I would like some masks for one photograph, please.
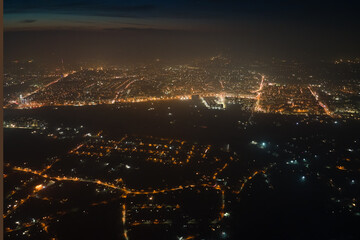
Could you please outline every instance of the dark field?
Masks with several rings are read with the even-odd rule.
[[[245,238],[262,239],[266,238],[279,239],[356,239],[360,237],[358,229],[360,222],[360,190],[359,124],[355,121],[335,121],[330,118],[256,114],[249,119],[251,113],[240,111],[235,107],[222,111],[193,107],[191,101],[174,101],[169,102],[87,107],[42,108],[33,110],[5,110],[5,121],[21,117],[32,117],[48,122],[47,130],[5,129],[5,208],[15,200],[25,198],[37,184],[50,184],[43,190],[35,194],[5,219],[5,228],[16,229],[5,233],[6,239],[48,239],[52,237],[60,239],[158,239],[184,239],[191,237],[198,239],[236,239]],[[98,141],[96,137],[84,138],[83,133],[96,133],[101,130],[104,141],[119,140],[126,135],[130,142],[137,138],[146,143],[158,143],[160,138],[178,139],[194,146],[211,145],[211,150],[203,161],[195,157],[187,164],[178,165],[147,161],[137,154],[112,149],[109,154],[101,158],[69,155],[70,150],[82,143]],[[90,182],[77,182],[45,179],[41,176],[14,170],[15,166],[39,171],[55,160],[59,158],[46,173],[50,176],[78,177],[82,179],[97,180],[114,183],[120,177],[124,182],[118,183],[119,189],[113,189]],[[159,193],[138,195],[129,193],[128,197],[122,198],[121,187],[126,186],[136,191],[143,189],[168,189],[181,185],[191,187]],[[82,125],[84,130],[80,133],[64,139],[49,137],[50,133],[58,134],[55,129],[68,127],[76,128]],[[14,222],[30,223],[35,220],[34,225],[20,227]],[[123,205],[126,205],[126,223],[123,222]],[[224,209],[222,210],[221,190],[224,192]],[[6,197],[17,187],[21,187],[10,197]],[[219,222],[215,220],[222,214],[226,213]],[[119,149],[127,146],[119,144]],[[45,223],[47,228],[42,227],[41,223]],[[151,106],[154,110],[148,111]]]

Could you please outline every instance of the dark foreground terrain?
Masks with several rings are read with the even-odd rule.
[[[211,110],[194,106],[191,101],[169,101],[164,102],[85,107],[42,108],[31,110],[5,110],[5,120],[14,123],[13,127],[5,129],[4,221],[6,239],[241,239],[359,239],[360,211],[360,124],[355,121],[318,117],[252,114],[233,107],[226,110]],[[29,118],[43,122],[45,127],[25,126],[22,121]]]

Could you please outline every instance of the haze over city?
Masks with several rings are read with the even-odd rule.
[[[215,55],[222,52],[241,59],[258,59],[276,57],[290,57],[298,59],[318,60],[327,57],[356,57],[360,51],[359,45],[360,37],[358,30],[360,22],[357,16],[359,7],[356,1],[250,1],[211,1],[206,0],[196,1],[81,1],[16,1],[4,1],[5,59],[10,60],[27,57],[47,62],[58,63],[61,59],[72,64],[76,61],[94,61],[112,63],[142,62],[160,58],[179,62],[183,59]]]

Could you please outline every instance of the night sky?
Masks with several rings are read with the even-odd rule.
[[[61,58],[75,61],[95,59],[102,61],[137,61],[141,59],[150,59],[158,57],[171,59],[215,54],[224,50],[240,57],[300,57],[314,58],[348,56],[357,56],[360,52],[360,20],[358,16],[360,9],[359,1],[317,1],[253,0],[237,1],[233,0],[137,1],[118,1],[104,0],[100,1],[40,0],[4,0],[5,60],[17,58],[33,58],[41,60],[55,60]]]

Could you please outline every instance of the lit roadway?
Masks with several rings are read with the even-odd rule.
[[[138,81],[140,80],[134,80],[130,82],[130,80],[127,80],[125,81],[121,84],[120,84],[118,88],[120,88],[126,84],[128,84],[125,87],[117,92],[115,97],[113,101],[111,102],[114,103],[115,103],[118,98],[119,94],[131,86],[134,82]]]
[[[115,89],[119,91],[116,92],[115,97],[112,102],[112,103],[116,103],[115,102],[121,92],[125,90],[124,89],[120,89],[122,87],[129,82],[131,81],[129,80],[127,80],[123,82],[119,84],[120,85],[115,88]],[[119,88],[120,90],[118,90]]]
[[[90,183],[122,191],[123,193],[121,197],[125,198],[129,195],[144,195],[161,193],[180,190],[197,187],[193,185],[180,186],[171,188],[163,189],[157,189],[148,191],[140,190],[131,190],[125,187],[102,181],[98,180],[90,180],[81,178],[73,177],[50,176],[43,173],[52,167],[51,166],[58,161],[57,159],[55,162],[49,165],[40,171],[32,170],[28,168],[12,167],[13,170],[22,172],[31,173],[42,177],[46,179],[54,180],[59,181],[66,181],[81,182]],[[27,202],[30,198],[35,196],[39,192],[47,187],[48,185],[38,184],[34,189],[31,194],[26,197],[22,199],[10,209],[6,211],[3,215],[4,220],[6,218],[22,205]],[[201,186],[206,187],[210,187],[222,192],[221,193],[221,204],[218,222],[224,217],[225,201],[225,192],[220,185],[215,184],[208,183],[210,184],[201,184]],[[128,240],[126,225],[126,207],[125,202],[122,206],[122,222],[124,227],[123,234],[124,238]],[[213,179],[228,166],[227,162],[222,168],[218,169],[218,171],[214,173]],[[15,230],[8,229],[7,232],[13,231]],[[44,227],[48,227],[45,224]]]
[[[77,71],[73,71],[70,73],[66,73],[64,74],[59,78],[51,82],[40,88],[39,88],[32,92],[27,94],[23,97],[24,99],[29,97],[46,88],[58,82],[62,79],[65,78],[71,74],[77,73],[75,72]]]
[[[262,111],[261,107],[260,106],[261,96],[261,92],[263,88],[265,77],[264,75],[261,75],[261,81],[259,87],[260,88],[254,91],[253,92],[253,93],[257,93],[256,98],[256,102],[254,106],[254,109],[252,111],[248,121],[251,122],[251,118],[253,117],[253,113],[256,111]]]
[[[121,186],[117,184],[106,182],[99,180],[92,180],[75,177],[57,176],[50,176],[44,173],[51,168],[60,159],[56,159],[55,161],[50,164],[40,171],[34,170],[28,168],[16,167],[17,166],[12,167],[13,170],[23,172],[30,173],[41,177],[46,179],[58,181],[64,181],[81,182],[90,183],[105,187],[122,191],[122,195],[119,197],[124,199],[128,196],[137,195],[144,195],[162,193],[180,190],[197,187],[207,187],[212,188],[220,192],[221,203],[219,215],[217,222],[221,221],[224,217],[225,205],[225,191],[222,185],[217,184],[216,180],[219,174],[226,169],[229,165],[228,161],[221,167],[216,170],[212,177],[213,182],[203,183],[195,185],[195,184],[188,185],[182,186],[182,185],[175,187],[171,188],[148,190],[135,190],[126,188],[122,180],[118,181]],[[54,183],[50,183],[46,184],[40,184],[34,187],[33,191],[29,195],[23,199],[16,201],[12,208],[6,211],[3,215],[4,219],[6,218],[22,205],[27,202],[30,198],[34,197],[37,193],[45,189]],[[123,235],[126,240],[128,239],[126,224],[126,205],[125,202],[122,206],[122,221],[124,228]],[[267,169],[265,169],[260,171],[256,171],[242,183],[239,193],[243,190],[247,182],[251,180],[254,176],[261,173],[265,173]],[[47,231],[47,226],[43,221],[41,224],[42,228]],[[26,224],[22,227],[27,227],[32,226],[32,224]],[[10,232],[18,229],[8,229],[5,231]],[[83,145],[79,145],[73,151],[81,147]],[[234,159],[230,157],[230,162]],[[10,167],[9,163],[6,165]],[[104,202],[105,204],[108,202]]]
[[[141,191],[134,190],[130,190],[125,187],[123,187],[110,183],[105,182],[98,180],[89,180],[80,178],[66,177],[52,177],[43,173],[47,170],[50,169],[53,164],[59,160],[57,158],[53,163],[47,166],[41,171],[37,171],[26,168],[16,167],[12,167],[13,170],[18,171],[30,173],[40,176],[46,179],[61,181],[68,181],[92,183],[98,185],[114,189],[123,191],[121,198],[125,199],[128,195],[151,194],[161,193],[166,192],[180,190],[188,188],[193,188],[197,185],[191,185],[182,186],[166,189],[155,190],[149,191],[139,190]],[[48,186],[52,185],[53,183],[46,184],[48,185],[42,184],[37,185],[29,195],[23,199],[22,199],[10,209],[3,215],[4,219],[14,212],[18,208],[22,205],[28,200],[33,197],[39,192],[44,189]],[[215,189],[220,192],[221,203],[219,215],[217,222],[221,221],[224,217],[225,209],[225,191],[221,185],[216,184],[208,182],[198,185],[204,187],[210,187]],[[246,184],[258,174],[265,174],[267,170],[268,170],[275,165],[271,164],[270,166],[260,171],[256,171],[243,182],[238,192],[232,192],[238,194],[244,189]],[[123,235],[126,240],[129,240],[126,221],[127,210],[125,202],[122,206],[122,213]],[[35,220],[44,231],[49,234],[48,229],[48,222],[54,217],[45,217],[40,220]],[[6,228],[6,232],[16,231],[23,228],[28,228],[35,225],[35,223],[24,223],[16,228],[14,229]],[[216,180],[218,174],[228,167],[229,163],[225,163],[222,167],[217,169],[212,178]],[[110,201],[103,201],[95,205],[108,203]],[[158,224],[161,222],[155,221],[149,224]],[[66,212],[61,212],[58,214],[62,215],[66,214]],[[137,225],[142,224],[147,224],[145,223],[139,223],[141,222],[135,224]],[[234,158],[230,158],[231,162]]]
[[[77,71],[73,71],[70,73],[66,73],[64,74],[60,77],[53,81],[49,83],[44,86],[37,89],[32,92],[28,93],[23,96],[23,99],[25,99],[31,96],[48,87],[58,82],[62,79],[65,78],[71,74],[77,73],[75,72]],[[40,107],[44,106],[44,104],[35,104],[31,105],[31,104],[29,105],[33,108]],[[23,107],[19,107],[20,109],[22,108],[26,108],[28,104],[22,104],[15,102],[17,101],[12,101],[12,103],[16,103],[18,105],[24,105]],[[10,107],[11,103],[7,103],[9,104],[4,105],[4,108]]]
[[[58,106],[56,107],[65,106],[78,106],[101,105],[105,104],[126,103],[136,103],[154,101],[158,101],[181,100],[187,100],[191,99],[191,95],[162,96],[158,97],[149,96],[147,97],[137,97],[123,98],[119,98],[120,93],[126,89],[126,85],[125,88],[120,90],[116,92],[114,99],[107,99],[101,100],[97,102],[93,101],[67,101],[60,103],[55,102],[50,104],[45,102],[32,102],[24,104],[18,105],[17,108],[20,109],[33,108],[31,109],[47,106]],[[251,99],[258,99],[259,95],[255,96],[251,94],[242,94],[220,93],[222,94],[216,93],[205,93],[200,95],[203,97],[215,97],[219,98],[222,103],[224,103],[225,97],[233,97]],[[34,94],[40,91],[40,89],[38,89],[31,93],[26,95],[24,98]],[[3,107],[6,108],[11,105],[10,103]],[[135,80],[127,84],[132,84],[137,81]],[[51,83],[52,84],[57,82],[61,79],[59,79]]]
[[[317,93],[311,89],[310,85],[308,88],[313,96],[314,96],[319,105],[323,108],[326,114],[331,117],[335,117],[335,114],[334,116],[333,112],[330,111],[326,104],[322,103],[319,99],[319,97]]]
[[[196,187],[196,185],[188,185],[184,186],[180,185],[181,186],[171,188],[163,189],[156,189],[148,191],[140,190],[131,190],[123,186],[121,186],[111,183],[106,182],[99,180],[92,180],[75,177],[57,176],[50,176],[43,173],[50,168],[57,160],[55,162],[48,166],[43,169],[45,170],[38,171],[27,168],[17,167],[12,167],[13,170],[22,172],[31,173],[42,177],[46,179],[61,181],[65,181],[80,182],[90,183],[122,191],[124,193],[123,196],[125,199],[127,195],[144,195],[162,193],[172,191],[182,190],[187,188]],[[29,195],[25,200],[20,200],[21,204],[20,204],[13,208],[9,210],[4,215],[4,219],[33,195]],[[227,162],[219,171],[214,174],[214,178],[216,178],[217,174],[226,168]],[[220,187],[209,184],[202,184],[202,186],[213,187],[217,189]],[[33,194],[34,194],[42,190],[44,188],[37,188],[38,186],[34,190]]]
[[[258,90],[257,90],[253,92],[257,92],[258,93],[256,97],[257,100],[255,106],[254,111],[260,111],[262,110],[260,106],[261,94],[262,88],[263,90],[263,85],[265,77],[263,74],[262,77],[260,85]]]

